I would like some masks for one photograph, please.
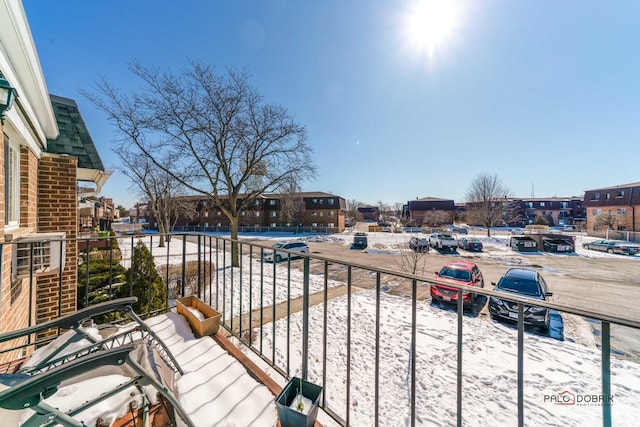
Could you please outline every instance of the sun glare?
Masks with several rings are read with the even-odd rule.
[[[456,0],[416,0],[412,7],[408,10],[405,27],[407,39],[410,44],[412,49],[417,53],[427,52],[429,57],[433,57],[437,48],[442,48],[454,34],[459,23],[460,15],[460,6]]]

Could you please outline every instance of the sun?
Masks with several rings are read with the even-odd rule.
[[[420,54],[426,51],[429,57],[433,57],[437,48],[444,47],[455,34],[459,24],[461,12],[458,0],[416,0],[408,10],[404,27],[406,34],[405,34],[411,49],[416,53]]]

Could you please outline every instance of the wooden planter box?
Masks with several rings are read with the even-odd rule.
[[[217,333],[221,316],[221,314],[201,300],[192,295],[193,296],[184,297],[176,300],[177,312],[185,317],[190,325],[195,336],[199,338],[205,336],[213,335]],[[198,318],[200,317],[189,309],[196,309],[203,315],[204,319]]]

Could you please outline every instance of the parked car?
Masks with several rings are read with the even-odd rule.
[[[416,237],[412,237],[409,241],[409,246],[413,251],[418,252],[428,252],[430,248],[429,243],[427,238]]]
[[[484,284],[482,273],[476,264],[468,262],[456,261],[447,264],[440,269],[436,274],[436,279],[446,283],[450,283],[460,285],[465,285],[483,288]],[[433,284],[430,289],[432,299],[447,302],[457,302],[458,296],[458,290],[454,288],[438,284],[438,285]],[[472,306],[476,296],[470,290],[462,293],[464,306]]]
[[[583,247],[587,249],[602,251],[610,253],[633,255],[640,253],[640,245],[634,244],[629,242],[612,240],[598,240],[591,242],[583,243]]]
[[[498,292],[539,300],[546,300],[553,295],[549,291],[546,282],[540,273],[534,270],[518,268],[511,268],[499,279],[498,283],[491,283],[495,286],[494,290]],[[489,302],[489,311],[491,316],[504,319],[517,320],[518,316],[518,304],[507,300],[496,297],[490,297]],[[545,329],[549,328],[550,317],[549,310],[545,308],[525,305],[523,308],[524,314],[524,323],[527,325],[536,326]]]
[[[457,247],[457,241],[453,238],[451,234],[447,233],[434,233],[429,236],[428,242],[430,246],[440,250],[456,251]]]
[[[458,247],[465,250],[472,251],[482,251],[483,249],[483,245],[481,241],[476,238],[468,238],[464,237],[458,239]]]
[[[356,232],[354,235],[354,239],[352,245],[351,244],[351,249],[365,249],[368,245],[368,241],[367,234],[363,232]]]
[[[461,234],[468,234],[468,229],[464,227],[460,227],[452,225],[448,226],[448,228],[452,233]]]
[[[284,250],[303,253],[310,253],[309,247],[306,242],[297,241],[295,242],[279,242],[273,245],[274,250],[263,250],[263,260],[270,262],[279,262],[284,259],[293,258],[297,257],[296,255],[281,251],[279,250]]]

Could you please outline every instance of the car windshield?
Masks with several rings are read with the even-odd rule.
[[[272,246],[274,248],[282,248],[286,245],[283,243],[277,243]]]
[[[443,267],[439,273],[439,276],[453,279],[463,281],[470,282],[470,272],[465,270],[455,269],[447,267]]]
[[[497,289],[498,289],[510,292],[518,293],[530,296],[541,296],[540,287],[538,283],[532,280],[515,279],[507,277],[502,277],[497,285]]]

